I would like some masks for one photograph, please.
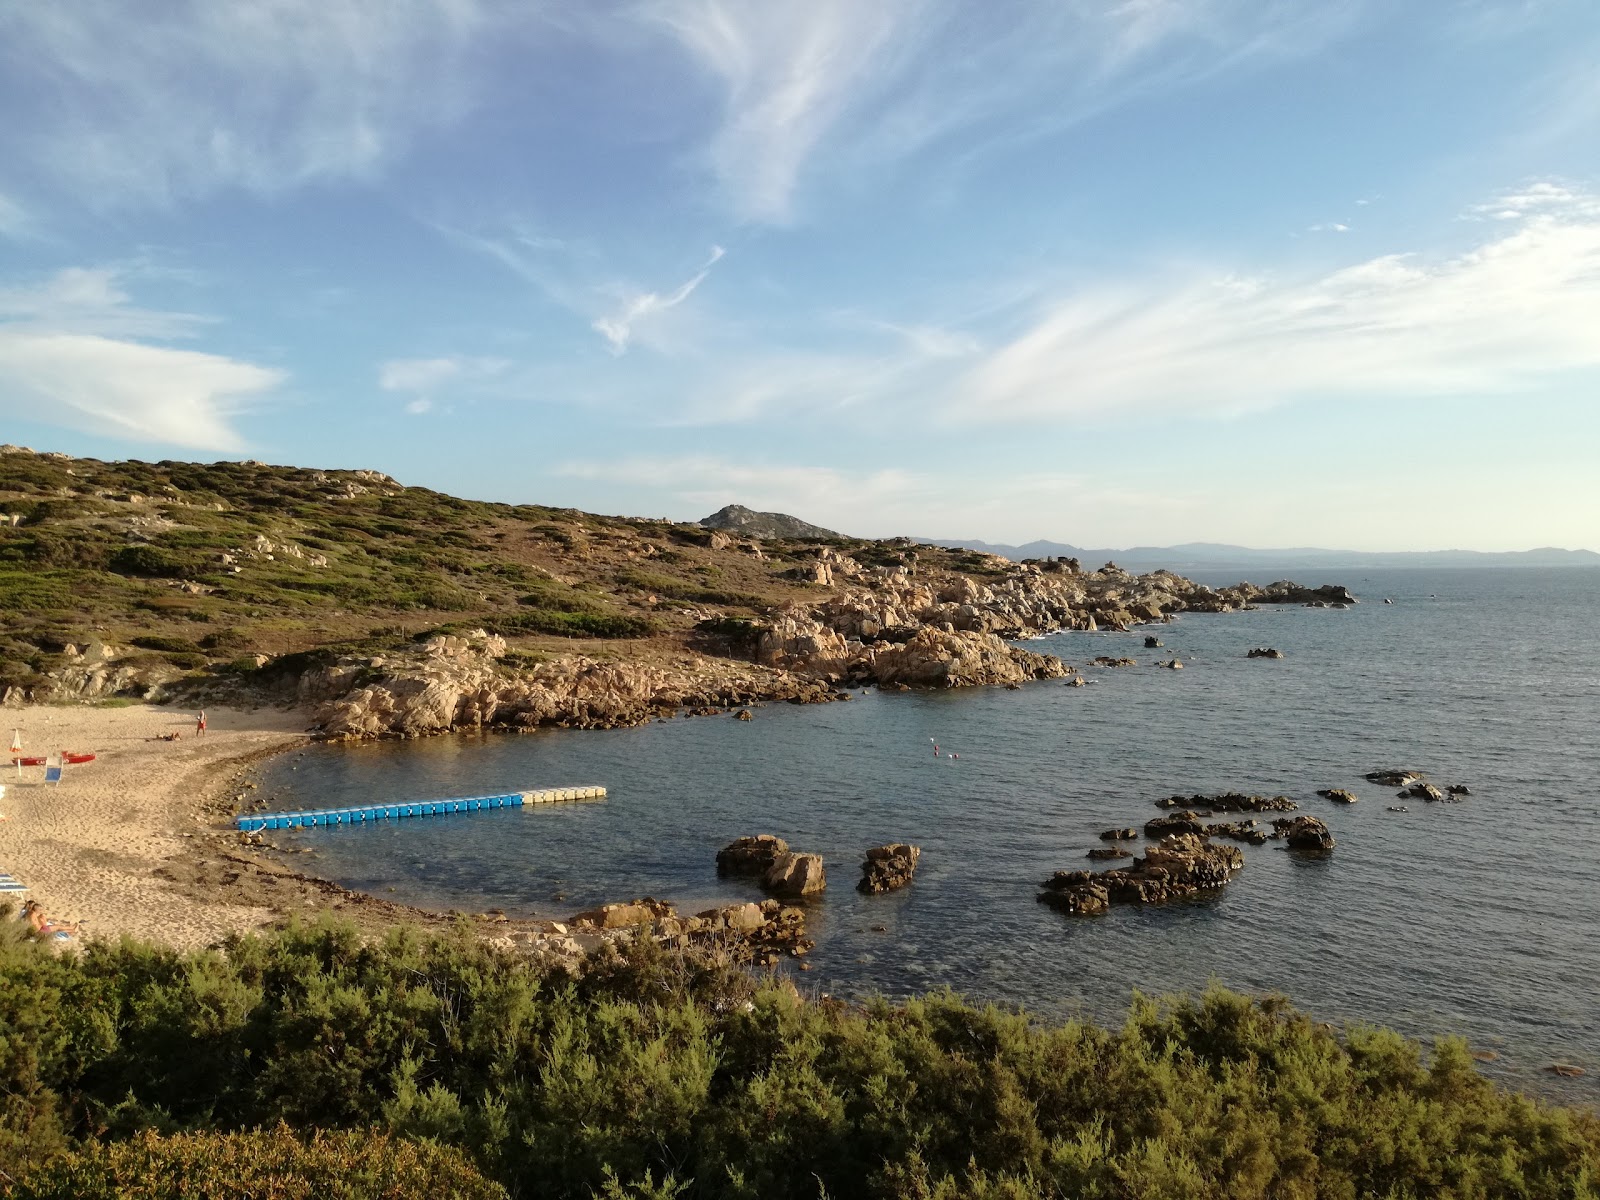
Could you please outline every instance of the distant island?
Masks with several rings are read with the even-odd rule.
[[[1260,549],[1228,544],[1196,542],[1163,547],[1139,546],[1123,549],[1095,549],[1039,539],[1022,545],[993,544],[985,541],[918,537],[918,542],[997,555],[1014,561],[1067,557],[1092,565],[1110,560],[1130,569],[1161,568],[1176,570],[1206,570],[1315,569],[1513,567],[1600,567],[1600,553],[1584,549],[1572,550],[1550,547],[1508,552],[1485,552],[1461,550],[1374,552],[1308,548]]]

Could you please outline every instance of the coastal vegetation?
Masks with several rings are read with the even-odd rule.
[[[374,653],[407,646],[433,632],[480,627],[509,639],[514,653],[602,652],[611,640],[650,641],[662,653],[685,644],[702,619],[745,619],[809,593],[788,571],[822,544],[869,562],[900,561],[891,546],[833,535],[761,543],[666,520],[599,516],[566,509],[469,501],[399,483],[375,472],[313,470],[256,463],[108,462],[7,448],[0,455],[0,686],[47,699],[52,677],[89,646],[107,643],[144,652],[118,658],[132,689],[164,672],[200,685],[211,679],[247,681],[256,661],[319,650]],[[956,553],[928,547],[926,553],[955,563]]]
[[[1600,1119],[1502,1091],[1480,1076],[1464,1043],[1442,1038],[1429,1051],[1384,1029],[1325,1027],[1276,998],[1252,999],[1214,988],[1197,999],[1134,999],[1121,1027],[1045,1022],[942,992],[899,1004],[804,1000],[784,981],[662,951],[640,938],[629,953],[596,955],[577,976],[486,946],[470,934],[396,929],[375,943],[327,919],[188,955],[127,940],[61,956],[14,932],[0,937],[0,1165],[16,1197],[258,1195],[222,1181],[271,1177],[276,1197],[507,1197],[1024,1198],[1450,1197],[1592,1198],[1600,1194]]]

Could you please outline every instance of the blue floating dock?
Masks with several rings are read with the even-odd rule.
[[[606,798],[607,792],[604,787],[586,786],[529,791],[493,796],[379,804],[331,809],[303,810],[241,815],[235,819],[238,830],[249,832],[326,825],[360,824],[371,821],[462,813],[548,803]]]

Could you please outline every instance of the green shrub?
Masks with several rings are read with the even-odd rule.
[[[147,545],[124,546],[110,556],[109,568],[116,573],[138,577],[167,578],[182,578],[201,573],[206,569],[206,564],[194,555]]]
[[[485,619],[482,624],[486,630],[506,636],[537,633],[576,638],[625,639],[650,637],[657,632],[655,625],[648,618],[618,613],[570,612],[535,609],[527,611],[500,615]]]
[[[507,1200],[504,1188],[485,1179],[459,1151],[429,1143],[410,1142],[369,1130],[314,1132],[303,1141],[282,1125],[265,1132],[180,1134],[166,1137],[148,1131],[120,1144],[89,1143],[80,1150],[28,1175],[12,1194],[22,1200],[284,1200]]]
[[[130,644],[140,648],[177,654],[202,654],[202,647],[191,640],[179,637],[159,635],[142,635],[130,638]]]
[[[1600,1118],[1501,1092],[1480,1075],[1462,1043],[1442,1039],[1430,1055],[1389,1031],[1356,1028],[1341,1036],[1272,998],[1256,1001],[1216,989],[1195,1000],[1136,1001],[1118,1030],[1078,1021],[1046,1025],[942,992],[901,1004],[804,1003],[780,985],[643,944],[628,956],[596,955],[577,979],[495,950],[466,932],[426,935],[403,929],[366,944],[351,927],[328,922],[230,941],[225,952],[178,953],[126,941],[59,957],[0,920],[0,1169],[14,1178],[57,1181],[37,1195],[112,1195],[159,1156],[248,1171],[247,1142],[198,1138],[171,1152],[172,1136],[287,1125],[313,1146],[318,1128],[454,1145],[517,1197],[685,1196],[738,1200],[1096,1197],[1102,1200],[1404,1197],[1593,1200],[1600,1175]],[[154,1130],[169,1138],[98,1148]],[[331,1139],[327,1155],[347,1155],[356,1143]]]

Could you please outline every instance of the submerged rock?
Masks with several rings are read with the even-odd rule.
[[[893,843],[870,849],[862,866],[862,879],[858,882],[857,890],[869,894],[878,894],[903,887],[911,883],[920,859],[920,848],[911,844]]]
[[[1446,791],[1449,795],[1456,796],[1468,796],[1472,794],[1469,787],[1463,784],[1452,784],[1447,787]]]
[[[1260,828],[1256,819],[1252,818],[1244,821],[1230,822],[1214,822],[1203,827],[1204,835],[1212,837],[1222,837],[1255,845],[1263,845],[1268,839],[1266,832]]]
[[[1268,647],[1259,647],[1250,649],[1247,654],[1247,658],[1252,658],[1281,659],[1285,657],[1283,652],[1274,648]]]
[[[1380,786],[1403,788],[1424,778],[1423,774],[1419,772],[1406,770],[1376,770],[1366,774],[1365,779]]]
[[[1445,795],[1434,785],[1425,781],[1420,781],[1412,784],[1397,794],[1397,798],[1413,798],[1424,799],[1430,802],[1439,802],[1445,800]]]
[[[1319,790],[1316,795],[1334,802],[1344,804],[1353,804],[1358,802],[1358,797],[1353,793],[1345,789],[1332,788]]]
[[[1159,838],[1175,834],[1199,834],[1204,828],[1200,819],[1193,812],[1181,811],[1167,816],[1154,818],[1147,822],[1143,829],[1147,838]]]
[[[1086,857],[1092,860],[1115,860],[1130,857],[1130,852],[1116,846],[1106,846],[1091,848],[1087,853]]]
[[[1136,839],[1139,835],[1137,829],[1130,827],[1105,830],[1099,834],[1100,839],[1108,841]]]
[[[1146,636],[1144,640],[1145,649],[1162,648],[1164,643],[1158,638],[1154,636]]]
[[[1112,668],[1133,667],[1137,665],[1136,661],[1131,658],[1114,658],[1107,656],[1101,656],[1093,659],[1093,665]]]

